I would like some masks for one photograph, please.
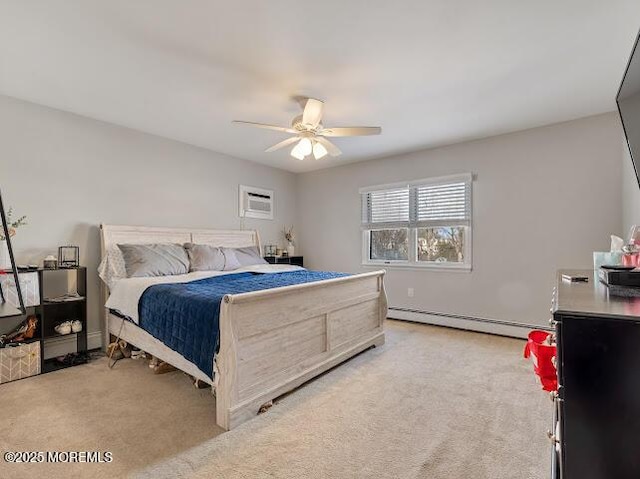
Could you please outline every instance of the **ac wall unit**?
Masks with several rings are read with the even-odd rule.
[[[274,191],[250,186],[240,185],[239,192],[239,216],[243,217],[274,220]]]

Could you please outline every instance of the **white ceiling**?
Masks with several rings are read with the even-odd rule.
[[[237,157],[299,172],[502,133],[614,110],[614,98],[640,22],[640,3],[636,0],[401,0],[325,0],[321,2],[267,0],[0,0],[0,93],[189,143]],[[384,127],[380,137],[335,139],[345,155],[336,159],[298,161],[290,157],[287,150],[269,154],[262,151],[287,135],[230,124],[237,119],[288,125],[300,109],[291,96],[308,95],[326,100],[325,126],[371,125]]]

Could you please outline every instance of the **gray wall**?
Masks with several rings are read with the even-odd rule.
[[[263,242],[282,241],[282,226],[293,224],[295,217],[295,178],[292,173],[225,156],[177,142],[6,97],[0,95],[0,183],[6,206],[14,205],[16,213],[28,215],[29,225],[20,230],[14,240],[19,262],[41,262],[44,255],[56,253],[58,245],[73,244],[81,247],[81,260],[90,270],[90,331],[99,331],[98,277],[95,272],[99,259],[99,223],[184,227],[239,228],[238,205],[238,187],[240,183],[274,189],[276,193],[275,221],[246,220],[245,228],[259,230]]]
[[[621,176],[621,129],[616,115],[612,113],[462,144],[298,175],[298,221],[305,260],[311,268],[352,271],[363,271],[369,269],[361,266],[361,244],[359,187],[473,171],[477,177],[473,187],[473,269],[471,273],[389,269],[386,282],[391,306],[542,325],[546,324],[555,269],[570,267],[588,268],[592,266],[592,251],[609,249],[609,234],[620,234],[622,229],[620,190]],[[409,299],[407,292],[408,287],[415,288],[415,296]]]

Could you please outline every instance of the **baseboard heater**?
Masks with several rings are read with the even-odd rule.
[[[438,312],[395,307],[389,307],[388,312],[388,318],[435,325],[474,331],[519,338],[526,338],[529,331],[533,329],[552,330],[548,327],[509,321]]]

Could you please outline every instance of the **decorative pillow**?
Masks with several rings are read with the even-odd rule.
[[[268,264],[260,255],[258,247],[245,247],[243,248],[222,248],[227,263],[237,264],[239,265],[231,269],[235,269],[244,266],[249,266],[259,264]],[[225,265],[225,270],[230,269]]]
[[[189,272],[189,258],[183,246],[178,244],[117,244],[120,250],[124,259],[127,275],[127,277],[140,277],[161,276],[185,274]]]
[[[99,276],[111,290],[115,284],[119,279],[126,278],[127,274],[124,260],[121,250],[116,246],[111,246],[107,251],[98,268]]]
[[[220,248],[208,245],[204,245],[189,243],[185,243],[184,247],[188,255],[190,263],[190,271],[221,271],[225,269],[225,257]]]

